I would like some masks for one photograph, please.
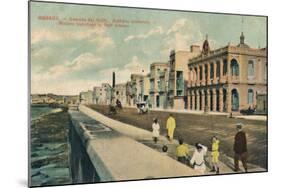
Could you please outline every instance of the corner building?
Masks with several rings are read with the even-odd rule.
[[[267,83],[267,48],[252,48],[244,42],[246,40],[242,32],[240,38],[240,43],[236,46],[228,44],[227,46],[211,51],[207,37],[203,44],[202,51],[200,55],[189,60],[187,65],[190,73],[188,78],[186,94],[187,94],[187,110],[201,110],[219,112],[238,112],[242,109],[255,108],[261,110],[259,111],[267,112],[267,96]]]

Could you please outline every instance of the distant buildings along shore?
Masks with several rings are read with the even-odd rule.
[[[147,74],[131,74],[130,81],[123,83],[115,84],[115,78],[114,79],[114,88],[108,83],[104,83],[100,86],[94,86],[92,90],[80,92],[79,98],[79,102],[86,104],[101,104],[105,105],[114,104],[117,99],[121,102],[123,106],[136,106],[136,102],[147,102],[150,108],[166,109],[189,110],[220,112],[239,112],[243,109],[255,109],[260,112],[267,113],[267,48],[252,48],[246,44],[244,35],[241,33],[239,45],[233,45],[229,44],[224,47],[212,50],[210,46],[207,37],[200,50],[200,46],[192,45],[189,51],[171,51],[167,62],[155,62],[150,65],[150,72]],[[116,73],[113,73],[114,78]]]

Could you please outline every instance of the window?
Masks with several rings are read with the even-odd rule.
[[[154,80],[151,80],[150,83],[150,90],[153,91],[154,89]]]
[[[239,76],[239,67],[238,62],[234,59],[232,59],[231,62],[231,70],[232,76]]]
[[[255,73],[254,70],[254,61],[253,60],[249,60],[248,63],[248,77],[253,77]]]
[[[216,77],[220,77],[220,62],[218,60],[216,63]]]
[[[176,86],[177,94],[178,96],[182,96],[184,91],[184,84],[183,75],[183,71],[177,71],[176,74]]]
[[[252,89],[249,89],[248,92],[248,104],[253,104],[253,101],[254,93]]]
[[[160,80],[157,80],[157,83],[158,91],[161,90],[161,85]]]

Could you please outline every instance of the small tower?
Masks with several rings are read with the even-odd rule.
[[[206,38],[203,44],[202,48],[202,52],[205,56],[206,55],[210,52],[210,48],[208,40],[208,35],[206,35]]]
[[[245,38],[243,32],[241,32],[240,40],[240,44],[246,44],[244,42]]]

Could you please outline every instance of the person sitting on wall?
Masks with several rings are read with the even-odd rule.
[[[188,149],[188,145],[183,143],[183,139],[179,139],[179,144],[176,148],[176,152],[177,160],[182,163],[185,164],[187,163],[188,151],[189,153]]]

